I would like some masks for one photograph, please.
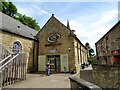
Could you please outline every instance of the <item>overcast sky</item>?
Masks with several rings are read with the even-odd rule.
[[[77,36],[81,41],[84,45],[87,42],[89,42],[92,48],[95,49],[95,43],[111,28],[118,22],[118,0],[83,0],[74,0],[74,3],[73,0],[68,0],[65,2],[60,2],[65,0],[61,0],[54,2],[54,0],[49,0],[49,2],[46,0],[43,2],[39,0],[18,0],[11,0],[16,6],[18,10],[19,13],[28,15],[29,16],[35,19],[39,24],[41,28],[47,21],[51,16],[53,14],[54,14],[56,18],[62,22],[63,24],[67,25],[67,20],[69,20],[70,26],[70,28],[75,30],[75,33]]]

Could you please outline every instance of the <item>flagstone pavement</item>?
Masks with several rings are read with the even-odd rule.
[[[27,80],[20,82],[10,85],[3,87],[6,88],[70,88],[70,85],[69,76],[72,76],[69,74],[65,74],[59,73],[61,74],[53,74],[49,76],[47,76],[44,74],[27,74]]]
[[[69,77],[73,75],[69,74],[61,73],[56,73],[54,74],[49,75],[51,76],[47,76],[44,74],[27,74],[27,80],[19,82],[6,86],[2,87],[4,88],[3,90],[6,88],[9,88],[9,89],[6,89],[8,90],[10,89],[11,90],[10,88],[65,88],[69,89],[68,88],[70,89],[70,82]],[[81,78],[87,81],[94,83],[93,78],[92,71],[92,67],[90,66],[84,69],[81,69],[80,74],[80,78]],[[13,89],[15,90],[17,89]],[[28,89],[24,89],[26,90]]]

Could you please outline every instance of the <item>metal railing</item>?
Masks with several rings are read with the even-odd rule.
[[[14,54],[10,55],[1,61],[0,62],[0,85],[1,89],[3,86],[10,85],[10,84],[18,82],[26,79],[26,69],[27,55],[26,53],[17,53],[19,54]]]

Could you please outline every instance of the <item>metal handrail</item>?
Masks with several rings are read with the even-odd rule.
[[[6,66],[6,65],[16,58],[19,54],[19,53],[16,55],[11,59],[10,60],[0,67],[0,70]]]
[[[7,60],[7,59],[11,57],[11,54],[5,58],[4,59],[0,61],[0,64]]]
[[[0,69],[0,88],[1,88],[6,85],[15,83],[26,79],[26,72],[27,68],[26,70],[27,55],[26,53],[20,53],[16,54],[11,54],[11,58],[10,56],[7,57],[3,60],[1,62],[2,64],[1,63]],[[5,59],[8,59],[8,60],[5,61]],[[6,61],[4,62],[6,63],[2,63],[3,62]]]

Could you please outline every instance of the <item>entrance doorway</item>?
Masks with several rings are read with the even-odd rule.
[[[57,71],[57,72],[61,71],[60,67],[61,69],[60,60],[60,55],[48,55],[47,58],[47,62],[50,63],[50,67],[51,71]]]

